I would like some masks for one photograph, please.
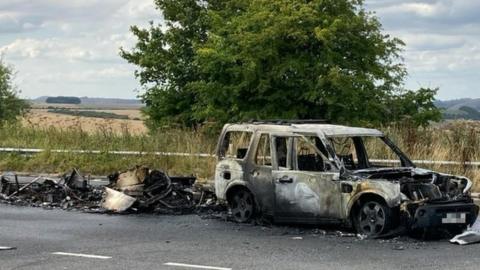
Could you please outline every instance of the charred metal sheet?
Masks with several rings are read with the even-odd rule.
[[[269,124],[230,124],[225,127],[230,130],[243,131],[247,130],[251,131],[260,130],[265,130],[271,132],[299,132],[320,133],[325,134],[328,136],[383,136],[382,132],[375,129],[361,128],[327,124],[291,124],[287,125]]]
[[[105,188],[105,193],[106,193],[104,201],[103,201],[101,206],[105,209],[111,211],[120,213],[125,211],[129,209],[136,201],[137,200],[133,197],[126,195],[123,193],[109,188]]]
[[[133,169],[119,174],[117,181],[116,179],[115,187],[120,188],[124,187],[137,185],[142,184],[149,173],[149,169],[146,167],[142,166],[138,166]]]
[[[143,196],[144,190],[144,184],[139,184],[141,185],[135,185],[118,188],[119,191],[127,195],[135,197]]]
[[[70,188],[75,189],[88,190],[89,187],[88,186],[87,180],[82,176],[78,170],[79,169],[74,168],[72,172],[69,177],[65,177],[65,184]]]
[[[456,236],[449,241],[452,243],[462,245],[474,244],[475,243],[480,243],[480,219],[477,219],[477,220],[470,229],[469,229],[465,232],[461,234]]]
[[[0,246],[0,251],[1,251],[16,250],[17,248],[16,247],[12,247]]]

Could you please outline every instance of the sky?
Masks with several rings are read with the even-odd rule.
[[[22,92],[21,96],[31,98],[46,95],[52,96],[63,95],[99,97],[135,98],[141,88],[133,74],[135,69],[118,55],[119,47],[130,48],[135,44],[135,38],[129,31],[129,25],[147,26],[149,21],[162,23],[161,11],[156,10],[152,0],[0,0],[0,53],[6,62],[14,67],[16,71],[15,83]],[[422,87],[440,88],[438,99],[480,98],[480,15],[480,0],[365,0],[367,10],[375,12],[383,26],[385,32],[406,42],[403,54],[409,75],[406,81],[406,87],[413,90]]]

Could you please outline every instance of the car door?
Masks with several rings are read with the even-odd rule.
[[[261,212],[267,215],[272,215],[273,213],[274,198],[273,193],[272,169],[271,138],[269,133],[258,133],[253,147],[254,151],[253,157],[246,166],[247,176],[251,184],[254,189],[254,193],[259,204]]]
[[[277,222],[291,222],[314,223],[332,221],[338,221],[341,216],[341,205],[342,201],[340,184],[338,180],[339,174],[336,170],[335,166],[328,157],[322,142],[315,136],[292,135],[288,136],[272,136],[273,160],[273,165],[272,176],[274,184],[275,204],[274,217]]]

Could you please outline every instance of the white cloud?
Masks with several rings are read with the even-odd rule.
[[[419,86],[440,87],[439,98],[449,99],[453,98],[470,97],[480,98],[480,92],[477,88],[480,83],[480,27],[480,17],[477,12],[480,8],[480,1],[473,0],[366,0],[367,9],[375,11],[387,32],[405,41],[406,45],[404,55],[409,74],[409,78],[406,83],[408,87],[418,88]]]
[[[8,55],[8,57],[19,59],[26,58],[42,58],[47,59],[51,58],[64,59],[70,61],[81,61],[94,60],[94,53],[84,47],[80,47],[80,45],[55,38],[51,38],[42,40],[28,38],[26,39],[18,39],[7,45],[0,47],[0,54]]]
[[[87,84],[98,83],[107,80],[117,79],[121,79],[127,76],[131,76],[132,69],[125,66],[116,66],[118,67],[103,68],[92,70],[83,70],[79,72],[75,71],[57,72],[52,73],[48,74],[44,74],[37,77],[38,81],[42,83],[56,83],[60,81],[67,81],[72,83],[81,84]]]
[[[412,3],[403,3],[396,6],[391,6],[384,9],[384,12],[396,13],[401,12],[411,12],[423,17],[429,17],[438,16],[447,11],[447,8],[441,3],[423,3],[416,2]]]
[[[0,5],[0,54],[4,55],[8,63],[13,64],[18,72],[16,82],[25,96],[69,94],[82,95],[132,97],[137,96],[133,90],[140,87],[133,74],[134,67],[119,57],[119,47],[131,48],[136,40],[128,30],[131,25],[146,25],[153,20],[158,22],[162,20],[161,12],[155,9],[154,0],[44,0],[40,1],[22,0],[1,0]]]

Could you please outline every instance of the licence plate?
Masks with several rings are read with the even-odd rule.
[[[466,219],[467,213],[447,213],[445,217],[443,218],[442,219],[442,223],[445,224],[462,224],[466,223]]]

